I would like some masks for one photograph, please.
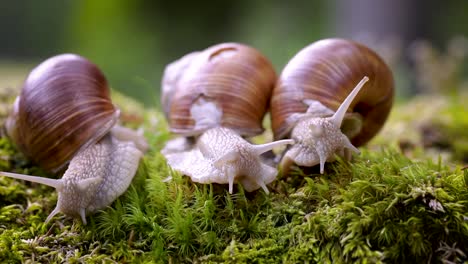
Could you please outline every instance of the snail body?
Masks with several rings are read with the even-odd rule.
[[[140,158],[147,147],[145,139],[135,131],[116,125],[120,111],[112,104],[106,79],[98,67],[85,58],[72,54],[62,54],[50,58],[39,65],[31,72],[25,82],[22,90],[15,102],[13,111],[5,123],[7,133],[12,140],[25,155],[46,170],[56,172],[69,165],[62,178],[58,180],[6,172],[0,173],[5,176],[45,184],[57,189],[59,196],[57,206],[45,221],[49,221],[59,211],[71,216],[79,216],[86,224],[86,214],[104,208],[109,205],[127,189],[136,172]]]
[[[203,133],[197,141],[196,147],[184,152],[173,154],[167,154],[168,163],[175,169],[190,177],[194,182],[203,183],[211,183],[228,184],[230,194],[233,190],[233,184],[236,182],[241,183],[245,190],[249,192],[262,188],[267,193],[269,192],[266,185],[274,181],[277,174],[277,170],[262,161],[260,155],[274,148],[274,147],[292,143],[292,140],[282,140],[270,143],[259,145],[251,144],[236,133],[231,129],[220,127],[210,129]]]
[[[137,149],[132,142],[123,142],[118,140],[110,135],[106,135],[103,139],[80,152],[71,160],[68,168],[61,179],[53,179],[5,172],[1,172],[2,175],[10,177],[44,184],[55,188],[58,193],[58,199],[56,207],[47,217],[46,222],[50,221],[56,214],[60,212],[73,217],[80,217],[85,225],[86,223],[86,215],[105,208],[109,205],[118,197],[125,192],[134,176],[138,167],[139,161],[142,155],[141,151]]]
[[[208,48],[202,51],[189,54],[170,64],[166,68],[162,84],[162,104],[172,132],[181,136],[195,138],[191,144],[189,139],[170,141],[162,151],[171,167],[187,175],[195,182],[229,184],[229,192],[232,193],[233,183],[240,182],[248,192],[261,188],[268,192],[266,185],[275,179],[277,171],[263,162],[258,155],[277,146],[291,144],[292,140],[285,140],[263,145],[252,145],[243,138],[257,135],[263,132],[262,121],[267,110],[270,96],[276,80],[276,74],[270,62],[256,50],[243,44],[233,43],[223,43]]]
[[[296,54],[284,68],[275,87],[271,100],[271,110],[272,128],[276,139],[289,137],[295,140],[296,144],[288,150],[282,158],[281,165],[285,171],[294,163],[300,166],[313,166],[319,164],[323,174],[325,161],[333,160],[335,154],[348,156],[349,151],[358,152],[357,147],[366,143],[380,130],[389,114],[392,105],[394,93],[394,86],[392,73],[383,60],[374,52],[363,45],[352,41],[341,39],[326,39],[315,42],[306,47]]]

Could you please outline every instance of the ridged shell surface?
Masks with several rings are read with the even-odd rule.
[[[221,126],[230,128],[245,136],[252,136],[263,132],[262,121],[264,116],[267,111],[272,90],[276,81],[276,73],[270,61],[255,49],[245,45],[236,43],[223,43],[208,48],[200,52],[184,57],[178,62],[171,64],[172,68],[169,72],[167,67],[165,72],[172,75],[163,77],[163,88],[165,80],[169,80],[170,86],[163,89],[163,107],[169,120],[170,128],[172,132],[183,135],[193,135],[195,122],[191,115],[190,110],[193,104],[201,97],[215,104],[222,111]],[[182,72],[177,72],[178,68]]]
[[[45,169],[53,171],[59,169],[64,165],[81,149],[101,139],[117,121],[119,113],[110,100],[109,88],[105,77],[95,64],[82,57],[72,54],[62,54],[50,58],[43,62],[31,71],[25,82],[18,101],[16,117],[15,134],[16,143],[25,154]]]

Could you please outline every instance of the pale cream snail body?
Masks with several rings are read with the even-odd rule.
[[[351,152],[359,152],[357,148],[370,140],[382,127],[390,111],[394,95],[394,83],[391,70],[375,52],[363,45],[352,41],[341,39],[325,39],[313,43],[299,51],[286,65],[279,77],[271,98],[271,120],[275,139],[292,138],[296,142],[283,155],[280,165],[285,173],[294,164],[307,167],[320,165],[320,172],[324,173],[324,162],[334,160],[336,154],[349,159]]]
[[[223,43],[208,48],[202,51],[191,53],[168,65],[165,70],[162,83],[162,105],[172,133],[182,136],[168,142],[162,152],[172,168],[190,177],[194,182],[228,184],[230,193],[232,193],[234,183],[241,183],[245,190],[252,191],[261,188],[268,192],[266,185],[272,182],[277,177],[277,169],[268,165],[259,156],[275,147],[291,144],[292,140],[287,139],[261,145],[252,144],[243,138],[254,136],[263,132],[262,121],[267,111],[272,90],[276,81],[276,74],[272,65],[260,52],[246,45],[235,43]]]
[[[20,94],[15,101],[14,108],[5,125],[9,137],[25,155],[47,171],[56,172],[69,165],[61,179],[53,179],[6,172],[0,172],[1,175],[47,185],[55,188],[59,194],[56,208],[48,215],[47,221],[60,212],[73,217],[80,217],[86,225],[86,215],[108,206],[128,188],[136,172],[141,157],[148,147],[145,139],[141,134],[127,128],[117,125],[120,111],[110,101],[110,91],[105,77],[96,65],[84,58],[73,54],[63,54],[49,58],[33,69],[25,81]]]

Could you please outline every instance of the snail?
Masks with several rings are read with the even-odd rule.
[[[281,160],[280,166],[285,173],[289,170],[292,164],[308,167],[320,164],[320,173],[324,174],[324,165],[326,161],[332,161],[336,153],[349,159],[351,152],[359,153],[358,147],[366,143],[380,130],[389,114],[392,105],[394,94],[394,83],[391,70],[375,52],[363,45],[349,40],[341,39],[324,39],[313,43],[299,51],[287,64],[280,75],[271,98],[271,122],[275,140],[289,137],[295,140],[295,144],[286,151]]]
[[[12,112],[5,123],[6,133],[23,153],[45,170],[56,173],[69,164],[61,180],[6,172],[0,172],[1,175],[23,180],[44,184],[55,188],[58,193],[57,205],[47,218],[46,223],[55,215],[60,212],[73,217],[81,217],[83,223],[86,224],[86,214],[102,209],[109,205],[127,189],[135,174],[141,157],[148,147],[141,133],[116,125],[120,111],[111,103],[109,88],[105,77],[96,65],[81,56],[70,54],[62,54],[47,59],[31,71],[24,83],[20,94],[16,99]]]
[[[289,139],[258,145],[251,144],[243,137],[249,137],[263,133],[262,121],[267,110],[270,96],[276,80],[276,73],[271,63],[257,50],[244,44],[234,43],[222,43],[210,47],[205,50],[191,53],[168,65],[165,70],[162,83],[162,106],[169,123],[171,132],[183,136],[168,142],[162,152],[173,169],[190,177],[192,181],[200,183],[217,183],[229,185],[229,193],[233,193],[233,183],[241,183],[246,191],[253,191],[261,188],[268,194],[267,185],[276,178],[277,170],[259,156],[275,147],[294,143]]]

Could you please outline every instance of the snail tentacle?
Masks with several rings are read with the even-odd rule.
[[[29,182],[33,182],[43,184],[54,188],[58,190],[62,189],[63,187],[63,181],[59,179],[52,179],[38,176],[34,176],[22,174],[7,172],[3,172],[3,170],[0,174],[1,175],[12,178],[29,181]]]
[[[84,225],[88,224],[87,223],[86,218],[86,210],[85,208],[81,208],[79,212],[79,214]]]
[[[276,147],[279,147],[290,144],[294,144],[294,140],[292,139],[286,139],[282,140],[279,140],[263,144],[259,145],[252,145],[252,146],[254,150],[257,155],[260,155],[271,150]]]
[[[342,123],[346,113],[349,107],[353,101],[356,96],[367,81],[369,81],[369,77],[365,76],[363,78],[352,91],[342,103],[336,112],[331,118],[331,121],[338,127],[340,127]]]
[[[53,217],[59,213],[60,213],[60,211],[59,204],[57,204],[53,211],[49,214],[45,221],[45,224],[47,224]],[[83,221],[84,224],[87,221]]]

